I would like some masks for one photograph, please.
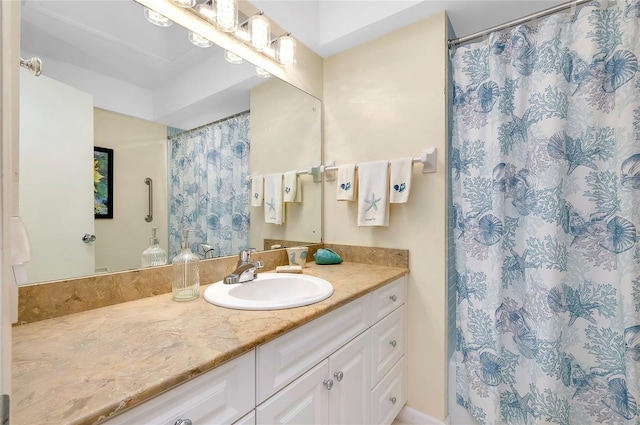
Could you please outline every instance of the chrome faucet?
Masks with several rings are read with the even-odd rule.
[[[202,250],[204,255],[204,259],[207,259],[214,258],[215,253],[215,249],[213,246],[206,244],[202,244],[201,242],[200,246]]]
[[[240,250],[239,259],[236,268],[233,272],[224,278],[224,284],[232,284],[245,282],[253,280],[257,277],[257,269],[265,267],[262,261],[251,262],[251,253],[255,251],[255,249]]]

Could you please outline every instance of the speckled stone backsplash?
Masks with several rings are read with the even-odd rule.
[[[372,247],[367,247],[347,245],[341,245],[325,243],[323,247],[333,250],[342,257],[344,261],[365,264],[380,265],[394,267],[409,268],[409,251],[405,249],[399,249]]]
[[[24,286],[19,287],[18,324],[24,324],[80,312],[171,292],[172,269],[171,265],[98,275]],[[408,250],[327,244],[323,245],[338,252],[345,261],[408,268]],[[236,268],[237,256],[231,256],[200,261],[200,285],[207,285],[221,280]],[[264,271],[274,270],[276,266],[289,264],[285,249],[253,253],[253,258],[264,262]],[[313,253],[324,244],[313,244],[309,250],[309,261],[313,260]]]

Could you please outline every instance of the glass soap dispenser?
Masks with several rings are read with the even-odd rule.
[[[175,301],[190,301],[199,298],[199,257],[191,251],[191,245],[188,240],[188,235],[191,230],[183,230],[183,240],[181,244],[181,252],[173,258],[172,263],[173,272],[172,291],[173,295],[172,299]]]
[[[149,247],[143,251],[142,256],[142,267],[158,266],[167,264],[167,255],[166,251],[159,246],[159,241],[157,237],[157,228],[153,226],[151,238],[149,240]]]

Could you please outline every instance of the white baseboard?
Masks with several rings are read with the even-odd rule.
[[[405,405],[400,411],[396,419],[404,424],[409,425],[445,425],[445,422],[432,417],[424,413],[412,408]]]

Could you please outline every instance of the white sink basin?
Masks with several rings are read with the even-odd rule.
[[[233,284],[225,284],[221,281],[210,285],[204,292],[204,298],[212,304],[224,307],[245,310],[270,310],[292,308],[312,304],[323,300],[332,295],[334,289],[330,282],[314,276],[299,274],[264,273],[259,275],[255,280],[243,283]]]

